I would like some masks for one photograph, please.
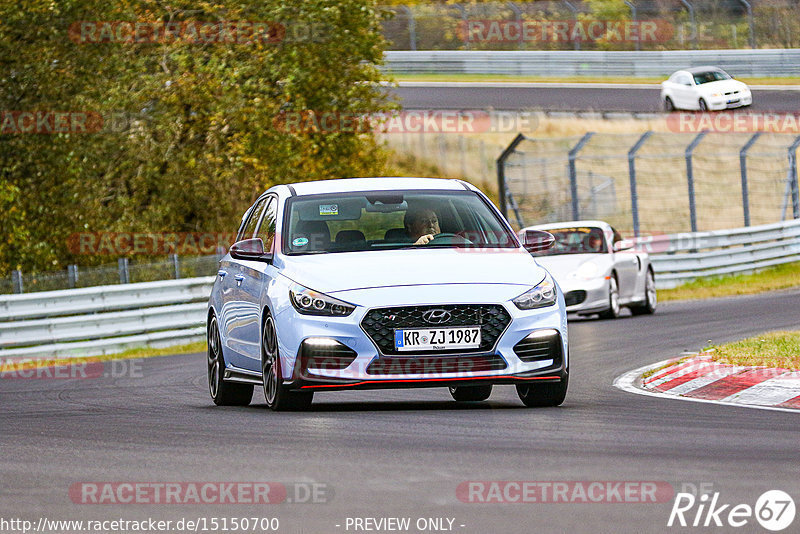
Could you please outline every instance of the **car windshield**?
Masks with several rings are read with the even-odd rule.
[[[289,227],[283,247],[284,253],[292,255],[411,248],[465,247],[482,249],[515,248],[519,246],[514,235],[481,197],[473,191],[387,191],[312,195],[288,199],[283,228]]]
[[[718,71],[709,71],[697,73],[696,72],[693,76],[696,84],[699,85],[706,83],[718,81],[731,79],[731,77],[726,73],[722,71]]]
[[[544,251],[535,252],[534,255],[539,256],[547,256],[569,254],[606,253],[608,252],[602,229],[595,227],[573,227],[569,228],[547,229],[546,231],[552,234],[555,238],[554,246]]]

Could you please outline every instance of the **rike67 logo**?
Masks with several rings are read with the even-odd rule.
[[[792,525],[796,511],[795,504],[791,496],[781,490],[771,490],[762,494],[756,501],[754,507],[744,503],[735,505],[720,502],[720,492],[715,492],[710,495],[706,493],[696,497],[693,493],[677,493],[668,521],[667,526],[717,527],[728,526],[735,528],[752,525],[753,517],[764,528],[771,531],[781,531]]]

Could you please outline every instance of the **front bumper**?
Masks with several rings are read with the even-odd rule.
[[[719,97],[713,97],[709,99],[708,105],[710,110],[721,110],[730,109],[752,105],[752,97],[750,93],[740,93],[735,95],[730,95]]]
[[[533,383],[556,383],[566,379],[567,370],[562,365],[559,369],[507,375],[441,378],[413,379],[342,380],[321,379],[299,379],[284,383],[291,388],[299,390],[324,390],[331,391],[353,389],[386,389],[440,387],[494,385]]]
[[[585,314],[601,312],[609,309],[609,277],[602,276],[586,280],[582,279],[572,278],[559,282],[565,296],[567,313],[581,313]]]
[[[430,352],[416,355],[384,355],[361,326],[363,318],[372,308],[360,307],[350,316],[342,318],[301,316],[293,310],[286,310],[279,319],[278,330],[283,364],[283,376],[290,378],[284,383],[294,389],[349,389],[435,387],[461,385],[524,383],[534,381],[560,381],[568,368],[568,344],[566,317],[562,295],[556,304],[545,308],[527,311],[518,310],[512,303],[483,302],[487,304],[501,304],[511,317],[510,322],[491,350],[475,353],[466,352],[459,354]],[[539,331],[553,330],[559,335],[560,358],[542,358],[535,361],[524,361],[515,353],[515,346],[530,334]],[[303,351],[304,342],[308,340],[318,344],[320,340],[331,340],[338,343],[342,351],[355,354],[354,360],[345,367],[311,364]],[[458,304],[476,303],[472,300]],[[446,360],[445,365],[440,365],[441,360]],[[409,303],[394,303],[401,306]]]

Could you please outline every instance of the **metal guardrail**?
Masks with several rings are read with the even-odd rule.
[[[15,295],[0,295],[0,362],[5,358],[43,358],[92,356],[123,351],[144,346],[166,346],[203,340],[207,303],[215,277],[198,278],[98,287]]]
[[[117,352],[143,346],[166,346],[203,340],[206,304],[215,277],[198,278],[6,296],[0,296],[0,362],[6,358],[56,358],[88,356]],[[730,230],[674,234],[635,238],[636,248],[651,253],[658,288],[665,289],[696,278],[746,272],[769,266],[800,260],[800,220]]]
[[[730,230],[676,234],[661,236],[635,238],[637,249],[649,252],[656,275],[656,281],[658,289],[666,289],[699,278],[751,272],[759,269],[780,264],[800,261],[800,220]]]
[[[666,76],[677,70],[694,66],[715,65],[736,76],[755,77],[787,77],[800,75],[800,49],[760,49],[756,50],[677,50],[655,51],[486,51],[452,50],[430,51],[385,51],[385,69],[396,74],[442,73],[465,74],[491,74],[537,76],[631,76],[635,77]]]

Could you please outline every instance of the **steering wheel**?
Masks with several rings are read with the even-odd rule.
[[[459,245],[472,244],[472,241],[454,233],[440,233],[436,234],[432,240],[427,243],[429,244],[442,244]]]

